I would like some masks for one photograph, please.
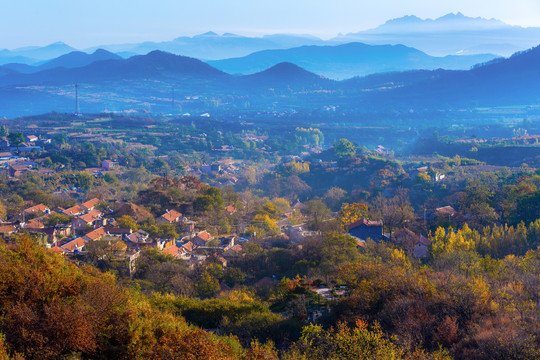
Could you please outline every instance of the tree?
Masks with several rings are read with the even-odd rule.
[[[223,280],[227,285],[231,287],[235,285],[236,284],[240,284],[244,283],[246,275],[241,269],[233,267],[228,267],[224,274]]]
[[[353,143],[348,140],[344,138],[340,138],[335,144],[334,142],[334,148],[335,154],[338,159],[343,159],[353,157],[356,155],[356,147]]]
[[[220,289],[218,280],[210,275],[207,271],[203,271],[200,277],[195,284],[194,287],[200,298],[208,298],[214,296]]]
[[[353,203],[351,204],[347,203],[343,203],[338,215],[339,221],[341,225],[345,228],[349,225],[355,222],[364,218],[368,215],[368,209],[367,205],[360,203]]]
[[[332,210],[337,209],[340,204],[340,202],[344,199],[347,194],[348,193],[344,190],[338,187],[333,187],[327,191],[323,197],[324,200],[328,207],[332,209]]]
[[[407,192],[403,189],[399,189],[397,195],[391,198],[387,198],[379,194],[375,200],[375,209],[378,216],[383,219],[383,224],[391,234],[393,229],[403,227],[410,221],[414,219],[414,211],[409,201]]]
[[[313,324],[304,326],[300,340],[292,346],[290,350],[285,355],[284,359],[289,360],[295,359],[302,360],[324,360],[328,359],[339,360],[347,360],[351,359],[364,360],[388,360],[401,359],[403,354],[401,350],[389,339],[388,340],[379,326],[369,330],[366,322],[358,320],[355,327],[350,328],[342,323],[338,324],[337,328],[332,328],[328,330],[324,330],[322,326]]]
[[[4,220],[6,219],[7,211],[6,207],[2,201],[0,201],[0,220]]]
[[[89,190],[93,187],[95,178],[90,173],[83,171],[82,171],[77,174],[77,181],[78,187],[79,187],[84,190]]]
[[[7,137],[11,145],[12,144],[14,146],[18,146],[23,143],[24,143],[25,139],[23,133],[19,132],[12,132],[8,134]]]
[[[305,213],[312,219],[312,224],[315,229],[320,229],[322,222],[330,217],[331,212],[329,208],[320,200],[311,200],[306,203]]]
[[[134,232],[138,230],[138,226],[134,219],[130,216],[128,215],[124,215],[122,216],[116,220],[120,228],[130,229]]]
[[[277,235],[279,232],[279,226],[267,215],[258,214],[252,219],[250,226],[246,230],[247,233],[254,235],[258,238],[262,238],[264,237]]]
[[[48,226],[54,226],[58,224],[65,224],[69,223],[70,219],[69,216],[62,214],[54,212],[52,212],[46,222],[47,227]]]
[[[8,128],[4,125],[3,124],[0,128],[0,140],[2,140],[6,139],[9,134],[9,132]]]

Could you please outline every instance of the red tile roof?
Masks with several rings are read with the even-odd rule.
[[[44,204],[39,204],[24,210],[24,213],[28,214],[30,213],[39,212],[43,212],[51,210]]]
[[[60,247],[56,246],[55,246],[50,249],[53,252],[60,254],[62,254],[62,255],[66,253],[66,251]]]
[[[176,245],[173,245],[168,247],[163,250],[164,253],[172,256],[176,258],[186,251],[185,249],[177,247]]]
[[[206,231],[202,231],[195,237],[202,239],[203,241],[207,241],[211,239],[212,237],[212,235]]]
[[[104,228],[102,227],[101,227],[85,235],[84,237],[89,240],[95,240],[100,238],[101,237],[106,235],[107,234]]]
[[[68,252],[73,252],[78,249],[80,249],[86,245],[87,241],[84,239],[79,237],[79,238],[76,239],[69,242],[65,244],[61,247],[62,249]]]
[[[75,216],[80,214],[87,210],[79,205],[76,205],[72,207],[64,210],[64,214],[71,216]]]
[[[82,204],[83,207],[89,210],[93,209],[100,201],[99,199],[95,198],[93,199],[88,201]]]
[[[8,234],[13,233],[17,230],[16,229],[13,225],[0,225],[0,233],[3,234]]]
[[[185,244],[181,246],[185,249],[185,250],[190,252],[194,250],[196,246],[190,241]]]
[[[363,224],[363,225],[370,226],[383,226],[382,221],[372,221],[364,218],[362,219],[357,221],[353,223],[348,225],[348,230],[350,230],[359,226]]]
[[[171,210],[166,213],[162,215],[161,216],[161,217],[169,222],[173,222],[175,221],[183,215],[179,212],[175,210]]]

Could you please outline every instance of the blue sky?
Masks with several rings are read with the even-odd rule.
[[[0,0],[0,48],[13,48],[31,45],[43,45],[62,40],[78,49],[103,44],[149,41],[166,41],[182,35],[192,35],[212,30],[219,33],[230,32],[248,35],[260,35],[268,33],[308,33],[325,38],[334,37],[338,32],[347,33],[375,27],[389,19],[407,15],[414,15],[424,18],[436,18],[451,12],[461,12],[468,16],[500,19],[510,24],[525,26],[540,26],[540,0],[379,0],[373,1],[359,0],[160,0]]]

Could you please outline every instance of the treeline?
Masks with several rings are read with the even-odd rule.
[[[350,327],[343,324],[326,330],[319,326],[305,326],[301,338],[290,346],[289,350],[278,352],[271,342],[264,344],[254,341],[246,348],[242,347],[237,337],[225,335],[216,335],[191,325],[176,313],[183,312],[208,326],[213,326],[219,317],[213,319],[209,314],[217,310],[211,303],[198,305],[188,300],[160,297],[150,299],[134,290],[119,286],[113,275],[101,273],[91,266],[78,267],[34,244],[26,237],[15,246],[0,245],[0,262],[3,270],[0,275],[0,358],[5,359],[238,359],[250,360],[255,359],[406,359],[427,358],[422,351],[407,352],[400,348],[377,327],[372,328],[360,321]],[[228,322],[224,322],[224,328],[238,326],[237,321],[247,313],[258,317],[262,306],[256,302],[240,305],[247,299],[230,296],[228,301],[237,303],[227,309]],[[442,359],[447,358],[444,352],[435,352],[433,358]]]

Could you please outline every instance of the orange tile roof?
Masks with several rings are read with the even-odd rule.
[[[205,241],[207,241],[211,239],[212,237],[212,235],[206,231],[202,231],[195,237],[197,237]]]
[[[44,224],[37,220],[36,219],[32,219],[26,223],[25,228],[36,229],[43,228],[45,227]]]
[[[95,240],[107,234],[104,228],[102,227],[101,227],[85,235],[84,237],[90,240]]]
[[[64,210],[64,214],[71,216],[75,216],[80,214],[84,212],[87,209],[85,209],[79,205],[76,205],[72,207]]]
[[[357,221],[349,225],[348,226],[348,230],[350,230],[359,226],[363,224],[367,226],[382,226],[382,221],[372,221],[364,218],[362,219]]]
[[[170,222],[172,222],[176,220],[183,215],[179,212],[175,210],[171,210],[166,213],[162,215],[161,216],[161,217]]]
[[[176,245],[172,245],[163,250],[164,253],[170,255],[174,257],[176,257],[187,251],[185,249],[177,247]]]
[[[16,228],[12,225],[1,225],[0,228],[0,233],[5,234],[7,234],[12,233],[16,231]]]
[[[55,246],[50,249],[53,252],[60,254],[62,254],[62,255],[66,253],[66,251],[60,247],[56,246]]]
[[[232,214],[236,212],[238,210],[232,205],[230,205],[226,207],[225,210],[230,214]]]
[[[88,224],[93,222],[94,221],[99,219],[99,217],[89,213],[89,214],[82,215],[77,218],[80,219]]]
[[[234,246],[227,251],[241,252],[243,249],[241,245],[238,244]]]
[[[61,248],[66,251],[71,252],[72,252],[85,246],[87,242],[85,239],[78,237],[80,238],[78,238],[67,243],[62,246]]]
[[[25,213],[28,213],[41,212],[39,211],[44,212],[51,209],[48,208],[48,207],[43,204],[39,204],[24,210]]]
[[[87,201],[81,205],[87,209],[91,209],[95,207],[100,201],[99,199],[95,198],[94,199]]]
[[[88,214],[91,214],[97,217],[99,217],[103,215],[104,214],[100,211],[96,209],[95,209],[88,211]]]
[[[195,245],[190,241],[186,243],[187,244],[182,245],[183,248],[188,251],[193,251],[195,249]]]

